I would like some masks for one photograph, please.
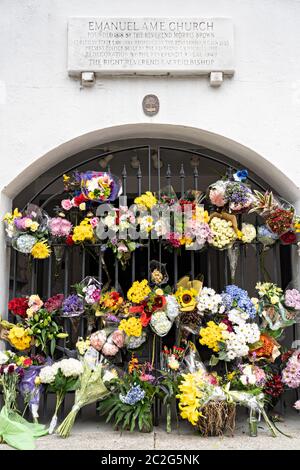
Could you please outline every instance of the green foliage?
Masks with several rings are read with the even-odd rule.
[[[35,347],[40,348],[43,353],[48,354],[49,352],[49,342],[50,344],[50,354],[53,356],[56,345],[57,338],[63,338],[69,335],[62,333],[62,327],[56,323],[54,314],[50,314],[46,309],[41,309],[26,321],[29,327],[29,332],[35,339]]]
[[[134,371],[133,374],[125,374],[122,379],[110,382],[111,395],[100,402],[99,405],[98,410],[101,416],[106,416],[106,422],[114,421],[114,428],[128,430],[132,432],[136,429],[140,431],[149,432],[152,430],[152,407],[153,401],[159,388],[148,382],[140,380],[138,373]],[[140,385],[145,393],[144,399],[132,405],[123,403],[120,399],[120,395],[126,395],[130,388],[135,385]]]
[[[78,388],[79,388],[80,383],[80,379],[77,377],[65,377],[59,368],[57,374],[56,372],[55,381],[49,385],[48,386],[48,391],[55,392],[55,393],[59,392],[65,394],[70,391],[74,391]]]

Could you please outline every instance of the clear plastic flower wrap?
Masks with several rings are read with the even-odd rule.
[[[169,278],[166,268],[166,264],[164,264],[158,261],[154,260],[152,260],[149,267],[150,277],[152,283],[158,286],[165,284],[168,282]]]
[[[180,372],[183,373],[193,373],[199,370],[201,370],[206,373],[208,371],[207,370],[204,364],[201,359],[200,355],[194,343],[190,341],[189,340],[182,362],[181,360],[180,368]]]

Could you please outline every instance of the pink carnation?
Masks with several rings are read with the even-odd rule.
[[[223,207],[226,203],[224,191],[217,189],[211,189],[209,195],[210,200],[212,204],[218,207]]]

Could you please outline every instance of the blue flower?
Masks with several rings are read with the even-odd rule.
[[[137,386],[132,386],[125,396],[121,394],[119,396],[121,402],[125,404],[132,405],[133,405],[144,399],[145,395],[145,391],[142,389],[140,385],[135,385]]]
[[[233,176],[235,181],[245,181],[248,177],[248,171],[245,169],[244,169],[236,172]]]
[[[244,290],[235,285],[227,285],[225,290],[222,294],[222,298],[227,310],[229,310],[234,307],[239,308],[248,314],[250,319],[254,319],[256,315],[256,310],[255,306],[251,300],[246,290]]]

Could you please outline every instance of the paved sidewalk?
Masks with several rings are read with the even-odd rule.
[[[243,420],[238,423],[234,437],[225,436],[220,438],[202,438],[194,432],[192,428],[186,423],[181,422],[178,431],[175,427],[171,434],[167,434],[162,426],[155,428],[153,432],[148,434],[141,433],[119,432],[113,431],[111,425],[107,425],[96,417],[89,417],[76,423],[69,438],[63,439],[55,435],[43,437],[37,440],[36,448],[43,450],[129,450],[156,450],[207,449],[219,450],[258,449],[289,449],[300,450],[300,417],[295,411],[282,423],[277,424],[283,432],[292,436],[291,438],[279,434],[278,438],[273,438],[264,424],[259,424],[259,436],[255,438],[249,438],[247,424]],[[8,449],[7,445],[0,445],[0,449]]]

